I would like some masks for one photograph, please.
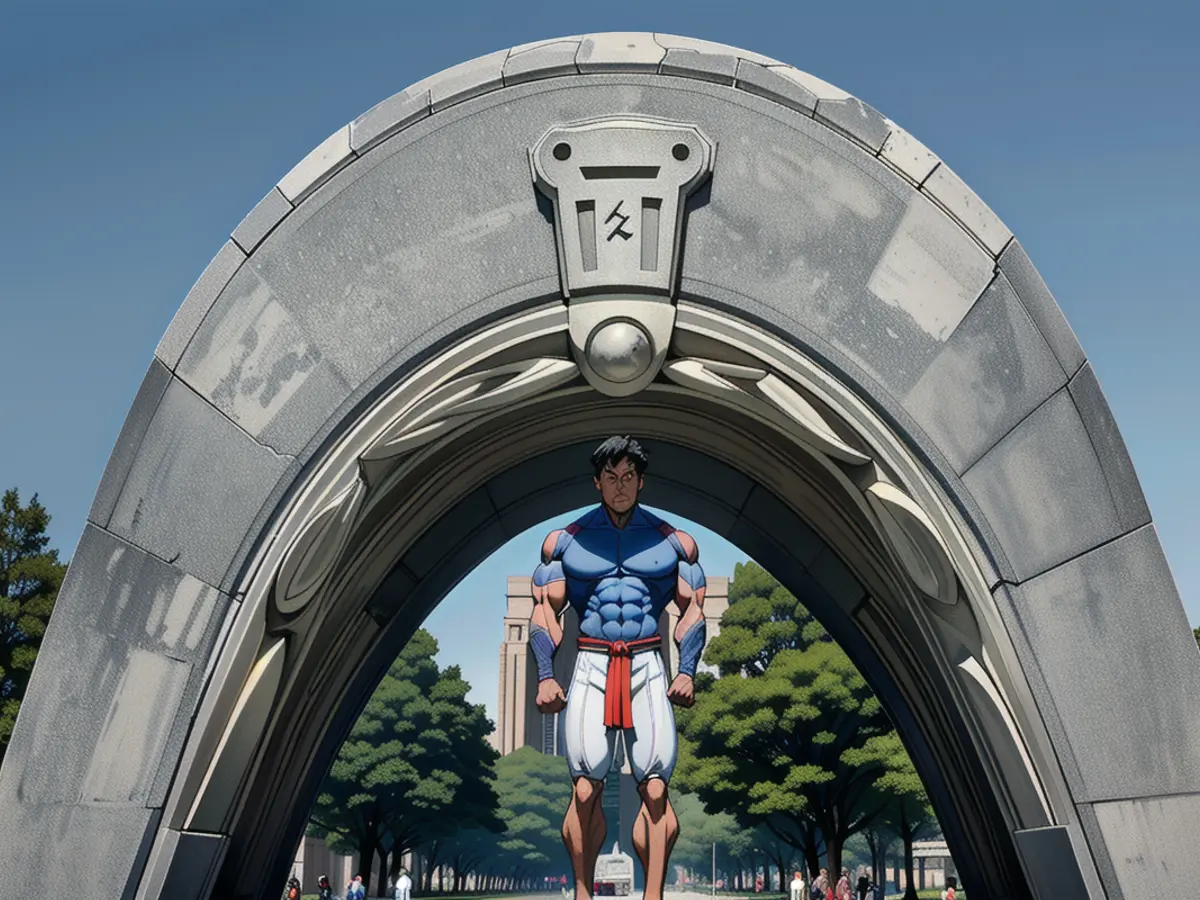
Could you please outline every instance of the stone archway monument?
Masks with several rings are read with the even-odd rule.
[[[656,34],[603,34],[529,44],[459,65],[386,100],[321,143],[248,214],[190,292],[156,351],[97,492],[0,774],[0,885],[36,881],[45,896],[196,899],[276,897],[319,782],[359,709],[398,648],[460,577],[511,535],[593,497],[585,456],[599,437],[634,432],[652,452],[645,501],[706,524],[765,564],[820,617],[881,695],[923,776],[971,899],[1177,896],[1200,881],[1192,839],[1200,820],[1200,660],[1126,450],[1084,352],[1018,242],[953,172],[898,126],[847,93],[772,59],[721,45]]]

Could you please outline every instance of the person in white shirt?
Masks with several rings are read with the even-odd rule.
[[[411,900],[411,880],[406,870],[401,869],[394,888],[394,900]]]
[[[797,871],[794,874],[794,878],[790,885],[790,900],[807,900],[805,893],[805,884],[802,878],[801,872]]]

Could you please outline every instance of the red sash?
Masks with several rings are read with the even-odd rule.
[[[661,636],[655,635],[650,637],[628,641],[618,641],[614,642],[582,636],[578,638],[577,646],[581,650],[605,650],[609,657],[606,685],[605,724],[608,728],[629,728],[633,726],[631,706],[631,658],[635,653],[656,648],[661,644]]]

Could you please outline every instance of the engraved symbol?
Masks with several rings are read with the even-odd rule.
[[[620,212],[622,206],[624,201],[620,200],[616,206],[605,220],[605,224],[610,223],[615,217],[621,220],[614,229],[608,236],[606,240],[611,242],[614,237],[619,236],[626,241],[633,237],[632,232],[627,232],[623,230],[624,225],[629,221],[630,217]]]

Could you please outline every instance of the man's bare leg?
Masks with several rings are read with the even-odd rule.
[[[591,900],[594,883],[596,861],[604,842],[606,826],[600,801],[604,783],[581,776],[575,780],[573,796],[563,824],[562,837],[572,864],[575,880],[575,900]]]
[[[679,834],[678,820],[670,803],[666,783],[660,778],[648,778],[638,787],[643,803],[633,826],[633,842],[645,874],[645,887],[643,900],[662,900],[669,858]]]

